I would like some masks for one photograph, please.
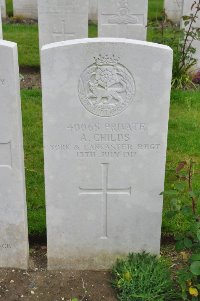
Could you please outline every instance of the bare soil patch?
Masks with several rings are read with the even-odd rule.
[[[47,271],[46,264],[47,266],[46,253],[46,246],[37,246],[31,249],[30,260],[30,267],[28,272],[14,269],[0,269],[0,300],[7,301],[18,301],[16,300],[33,301],[37,300],[46,301],[59,301],[63,300],[68,301],[72,298],[77,298],[81,301],[115,301],[117,300],[115,292],[112,288],[110,283],[111,279],[110,273],[105,271],[97,272],[99,271]]]
[[[21,89],[40,89],[41,87],[41,78],[40,71],[36,68],[20,68],[20,83]]]

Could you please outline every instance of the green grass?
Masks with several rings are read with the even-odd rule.
[[[159,259],[155,256],[150,255],[143,253],[141,254],[130,254],[126,259],[118,260],[113,268],[112,272],[114,279],[113,284],[118,292],[118,296],[119,300],[124,301],[171,301],[178,295],[175,292],[174,286],[172,278],[170,274],[170,265],[162,259]]]
[[[20,67],[30,67],[39,68],[40,65],[39,52],[38,27],[37,24],[26,25],[22,24],[3,24],[3,29],[4,39],[7,40],[15,42],[18,44],[19,62]],[[92,38],[97,36],[97,26],[94,24],[90,24],[89,29],[89,36]]]
[[[7,14],[9,17],[13,16],[13,5],[12,0],[6,0],[6,10]]]
[[[44,164],[43,159],[43,151],[42,128],[42,118],[41,95],[41,91],[37,90],[22,90],[21,96],[22,96],[23,129],[24,139],[25,161],[26,183],[27,196],[29,229],[29,233],[32,235],[40,234],[38,235],[44,235],[46,231],[45,214],[45,208],[44,185],[44,175],[43,168]]]
[[[36,67],[39,68],[39,61],[38,30],[38,26],[35,24],[31,25],[17,24],[5,24],[4,23],[3,28],[4,39],[7,40],[15,42],[18,44],[19,62],[20,66],[32,67]]]
[[[163,9],[164,4],[164,0],[149,0],[148,18],[148,20],[152,21],[157,20],[159,20],[161,17]]]
[[[168,144],[167,158],[166,175],[165,186],[167,190],[170,189],[170,186],[175,183],[176,179],[175,174],[175,169],[179,162],[187,160],[191,158],[196,162],[196,169],[200,172],[200,141],[199,137],[200,129],[200,100],[200,90],[196,91],[172,91],[171,100],[170,119],[169,123]],[[183,219],[183,217],[179,215],[177,218],[169,220],[165,215],[167,209],[169,205],[167,198],[164,203],[163,226],[163,232],[172,233],[176,233],[181,232],[187,229],[189,225],[188,221]],[[200,189],[200,173],[194,176],[194,189]]]

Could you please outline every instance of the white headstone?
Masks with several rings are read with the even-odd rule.
[[[88,39],[69,41],[44,46],[41,53],[42,66],[45,165],[48,244],[48,268],[53,269],[104,269],[110,267],[117,256],[144,250],[158,254],[160,249],[160,243],[162,212],[162,197],[159,193],[163,191],[164,182],[171,80],[172,60],[172,50],[167,46],[131,40],[103,38],[105,39]]]
[[[1,6],[0,9],[0,39],[4,38],[3,37],[2,24],[1,10]]]
[[[1,6],[1,15],[4,19],[6,16],[6,1],[4,0],[0,0]]]
[[[37,4],[37,0],[13,0],[13,10],[14,16],[21,16],[25,18],[37,19],[38,17]]]
[[[182,16],[183,0],[165,0],[164,4],[165,12],[169,20],[170,20],[175,23],[180,24],[180,23]]]
[[[99,37],[111,37],[126,38],[142,40],[146,40],[147,26],[148,1],[149,0],[99,0],[98,5],[98,27]]]
[[[26,269],[28,260],[28,242],[27,217],[25,187],[24,164],[22,133],[21,108],[19,84],[19,76],[17,50],[17,44],[1,40],[0,41],[0,267],[12,268],[11,267]]]
[[[196,40],[194,41],[193,42],[193,46],[196,50],[195,55],[194,53],[194,57],[197,61],[194,69],[196,70],[194,71],[200,70],[200,40]]]
[[[84,38],[88,37],[88,0],[43,0],[38,2],[38,13],[39,29],[39,33],[40,47],[46,44],[66,40],[80,38]]]
[[[89,20],[92,21],[97,22],[98,18],[98,0],[89,0]]]

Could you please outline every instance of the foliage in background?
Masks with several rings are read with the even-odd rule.
[[[191,7],[191,14],[188,16],[183,16],[183,39],[180,39],[180,42],[178,46],[176,46],[174,58],[173,79],[172,83],[172,87],[183,89],[181,88],[186,88],[193,84],[191,72],[197,61],[194,57],[196,50],[193,46],[193,42],[198,39],[198,31],[195,27],[198,18],[198,14],[200,10],[200,0],[197,1],[195,0]],[[193,11],[194,8],[194,13]]]
[[[13,15],[13,4],[12,0],[6,0],[6,10],[7,16],[12,17]]]
[[[113,268],[112,273],[114,278],[113,282],[113,286],[118,290],[118,296],[119,300],[124,301],[171,301],[175,299],[176,295],[170,273],[169,265],[163,259],[159,259],[155,256],[145,253],[141,254],[131,254],[125,259],[118,260]]]
[[[185,267],[178,271],[178,282],[180,286],[181,290],[181,296],[182,300],[186,301],[190,300],[195,301],[199,300],[200,290],[200,217],[199,213],[200,189],[196,189],[193,184],[193,179],[196,174],[194,162],[190,159],[191,160],[180,162],[176,169],[176,175],[178,182],[171,186],[171,190],[165,191],[164,194],[166,196],[170,199],[170,209],[167,215],[168,219],[173,219],[176,215],[180,214],[184,215],[189,222],[190,226],[186,232],[180,234],[175,237],[176,241],[176,247],[177,251],[181,251],[185,259]]]
[[[193,41],[198,39],[199,32],[195,27],[196,22],[198,18],[198,14],[200,10],[200,0],[195,0],[191,8],[191,14],[188,16],[183,16],[183,29],[181,30],[175,25],[168,21],[165,12],[163,11],[161,22],[157,22],[155,30],[156,36],[153,37],[153,42],[164,44],[170,46],[173,50],[174,54],[173,61],[173,71],[172,88],[181,89],[195,88],[195,85],[193,81],[194,74],[192,71],[197,61],[194,57],[196,50],[193,46]]]

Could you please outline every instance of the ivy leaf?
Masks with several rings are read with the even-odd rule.
[[[183,16],[183,18],[182,16],[183,20],[188,20],[192,17],[188,16]]]
[[[187,216],[191,215],[192,213],[191,207],[189,206],[186,206],[182,207],[182,213]]]
[[[190,260],[193,261],[200,261],[200,254],[193,254],[192,256],[191,254]]]
[[[200,287],[200,284],[197,284],[194,286],[198,288],[199,291]]]
[[[184,246],[187,248],[191,248],[193,244],[191,240],[187,238],[184,238]]]
[[[176,234],[175,236],[175,240],[178,241],[183,240],[183,235],[179,234]]]
[[[195,261],[191,264],[190,269],[190,270],[194,275],[199,276],[200,274],[200,261]]]
[[[185,240],[181,240],[177,242],[176,241],[175,247],[177,251],[180,251],[184,249],[185,248],[184,241]]]

